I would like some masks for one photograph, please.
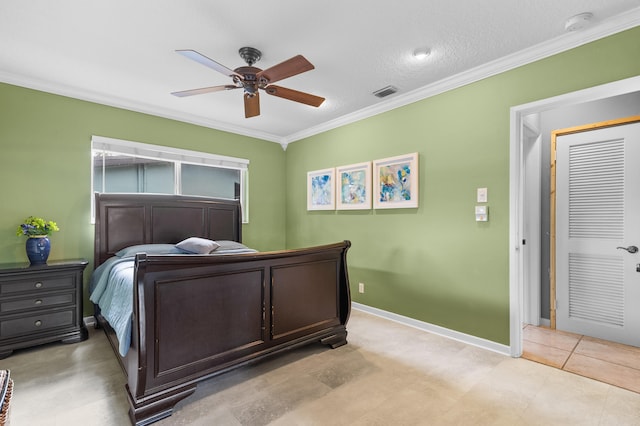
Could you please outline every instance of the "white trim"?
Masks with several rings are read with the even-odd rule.
[[[241,202],[241,215],[243,224],[248,224],[249,222],[249,169],[247,168],[241,171],[241,195],[242,193]]]
[[[527,241],[523,248],[524,253],[523,278],[525,284],[523,295],[524,321],[528,324],[539,325],[541,313],[541,222],[541,185],[542,163],[542,137],[539,131],[524,123],[525,133],[522,137],[526,143],[523,147],[523,163],[525,176],[523,190],[523,215],[522,238]]]
[[[393,97],[385,101],[313,127],[288,135],[277,135],[220,122],[215,120],[196,116],[179,111],[101,93],[76,88],[6,72],[0,72],[0,82],[16,85],[46,92],[153,115],[223,131],[278,143],[286,150],[288,144],[314,135],[392,110],[483,79],[577,47],[640,25],[640,6],[593,26],[579,31],[564,34],[554,39],[504,57],[404,94]]]
[[[282,143],[289,143],[392,110],[484,79],[551,56],[640,25],[640,7],[633,10],[617,16],[598,25],[581,31],[565,34],[547,42],[542,43],[441,80],[410,92],[396,96],[389,100],[360,110],[314,127],[283,137]]]
[[[106,137],[101,136],[91,135],[92,149],[99,149],[134,155],[140,157],[147,157],[160,160],[167,159],[165,160],[176,161],[192,164],[203,164],[210,165],[222,168],[243,169],[247,169],[250,162],[248,159],[219,155],[164,146],[136,142]]]
[[[352,308],[396,322],[431,333],[467,344],[505,355],[509,356],[509,347],[505,345],[449,329],[436,325],[428,323],[373,307],[355,302],[352,302]]]
[[[411,327],[434,334],[497,353],[509,356],[509,347],[498,343],[466,334],[428,323],[362,304],[356,302],[352,302],[352,308],[364,312],[383,318]],[[94,326],[96,323],[94,316],[84,317],[84,323],[88,326]]]
[[[595,101],[612,97],[640,91],[640,75],[622,80],[525,104],[512,107],[510,111],[510,186],[509,203],[510,207],[509,222],[509,270],[510,314],[510,346],[511,356],[518,357],[522,355],[522,316],[524,284],[522,275],[524,258],[520,246],[524,216],[521,208],[523,195],[522,190],[523,171],[522,146],[524,138],[524,117],[551,109],[565,107],[586,102]]]
[[[512,142],[510,146],[510,167],[509,198],[510,204],[509,227],[510,232],[509,243],[509,281],[510,325],[510,353],[512,357],[520,357],[522,353],[522,339],[521,324],[522,306],[524,301],[523,290],[522,264],[523,258],[520,248],[522,228],[522,199],[523,183],[521,177],[521,170],[523,169],[521,153],[523,136],[523,115],[516,113],[512,107],[510,114],[510,138]],[[513,326],[518,323],[518,327]]]
[[[53,82],[0,71],[0,82],[6,83],[41,91],[123,109],[152,115],[214,129],[235,134],[256,138],[267,141],[282,143],[281,136],[233,125],[208,118],[203,118],[172,109],[157,106],[108,94],[91,91]]]

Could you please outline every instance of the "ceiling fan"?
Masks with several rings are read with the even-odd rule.
[[[214,86],[175,92],[170,93],[175,96],[183,97],[225,90],[244,88],[244,101],[245,117],[248,118],[260,115],[259,89],[264,90],[267,94],[316,107],[320,106],[324,102],[325,98],[275,85],[271,83],[314,69],[313,65],[302,55],[298,55],[265,70],[253,66],[261,57],[261,52],[257,49],[250,47],[243,47],[238,50],[240,55],[248,65],[242,66],[232,70],[221,64],[193,50],[176,50],[176,52],[186,57],[232,78],[234,84]]]

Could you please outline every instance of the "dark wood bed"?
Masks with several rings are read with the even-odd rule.
[[[171,415],[175,404],[194,392],[198,382],[292,348],[318,341],[334,348],[346,344],[346,328],[351,306],[346,257],[351,242],[345,242],[302,249],[222,256],[200,255],[148,255],[140,253],[135,256],[133,319],[131,346],[124,358],[119,355],[116,335],[96,306],[96,319],[99,326],[103,327],[127,377],[126,390],[130,406],[129,415],[135,425],[146,425]],[[237,201],[181,196],[137,194],[96,194],[95,267],[99,266],[122,248],[140,244],[175,243],[192,236],[241,242],[241,207]]]

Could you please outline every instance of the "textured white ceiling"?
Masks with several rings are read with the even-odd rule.
[[[163,116],[286,144],[317,132],[414,101],[441,91],[640,24],[640,0],[405,0],[399,1],[343,0],[309,1],[290,0],[227,2],[207,0],[176,1],[172,0],[1,0],[0,5],[0,81]],[[265,69],[298,54],[304,55],[317,69],[277,82],[282,86],[327,98],[319,109],[261,93],[261,116],[245,119],[241,91],[233,90],[177,99],[169,92],[231,83],[229,77],[176,54],[175,49],[193,49],[232,69],[245,64],[237,52],[242,45],[261,49],[263,58],[254,66]],[[594,17],[590,27],[569,34],[564,27],[567,17],[590,11]],[[388,85],[398,87],[398,93],[380,100],[371,93]],[[417,47],[429,47],[433,54],[424,62],[417,61],[411,54]]]

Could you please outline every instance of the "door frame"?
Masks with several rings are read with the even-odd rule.
[[[541,256],[541,207],[542,139],[539,123],[540,114],[525,116],[523,140],[523,162],[524,166],[523,199],[523,236],[522,247],[524,259],[522,275],[525,292],[523,296],[523,322],[538,326],[541,321],[540,309],[541,303],[541,278],[540,274]]]
[[[530,264],[526,257],[521,245],[525,234],[525,221],[527,220],[524,207],[525,203],[525,144],[527,139],[525,125],[527,117],[550,109],[566,107],[586,102],[595,101],[611,97],[640,91],[640,76],[629,78],[569,93],[516,106],[510,108],[510,149],[509,222],[509,267],[510,353],[512,357],[520,357],[522,353],[522,322],[524,315],[525,297],[530,291],[529,286],[525,287],[525,282],[524,271],[539,266]]]

